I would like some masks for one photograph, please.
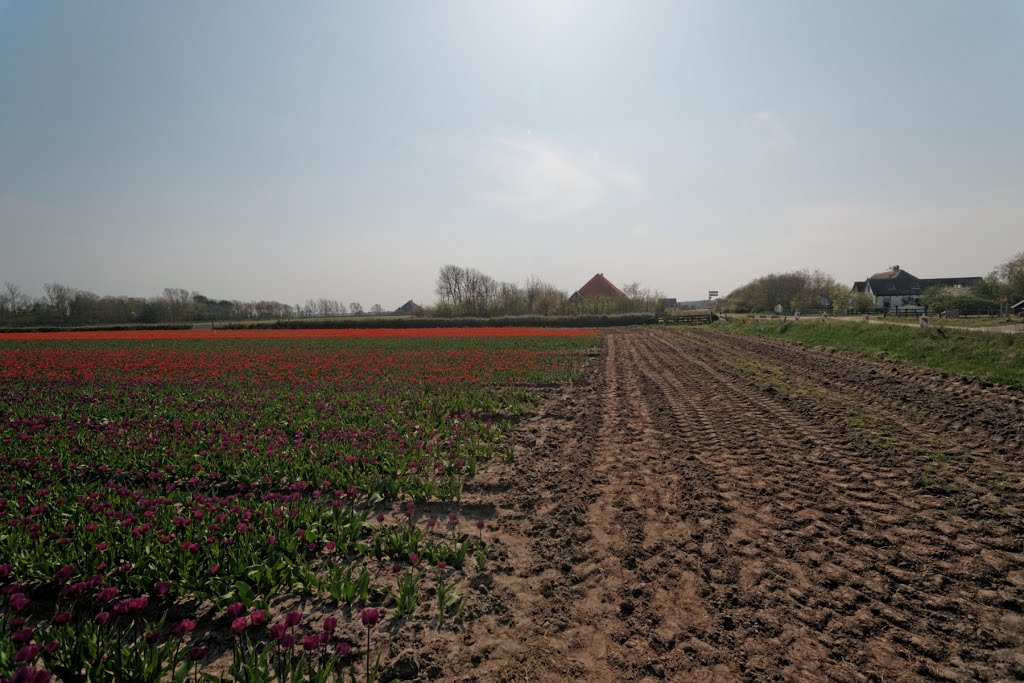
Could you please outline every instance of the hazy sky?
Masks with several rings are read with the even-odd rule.
[[[102,294],[156,295],[165,287],[183,287],[215,297],[295,303],[319,296],[393,308],[410,298],[431,303],[437,269],[446,263],[475,267],[499,279],[522,281],[532,273],[572,292],[599,270],[616,283],[637,281],[683,300],[729,290],[765,272],[818,267],[848,283],[896,263],[920,277],[981,275],[1024,248],[1024,3],[1019,0],[696,1],[320,2],[0,1],[0,277],[38,296],[51,280]]]

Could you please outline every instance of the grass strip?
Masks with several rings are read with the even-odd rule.
[[[750,335],[785,339],[811,346],[837,349],[865,356],[882,357],[905,362],[912,365],[981,379],[1024,389],[1024,335],[1001,333],[978,333],[934,327],[923,329],[901,326],[873,325],[861,323],[832,321],[826,325],[818,321],[792,322],[733,320],[716,323],[717,329]]]

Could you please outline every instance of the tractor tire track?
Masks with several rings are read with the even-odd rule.
[[[493,542],[499,556],[489,603],[471,629],[471,646],[450,665],[459,680],[718,681],[998,681],[1024,678],[1024,536],[1020,528],[1024,486],[984,490],[993,482],[1020,482],[1020,394],[992,386],[973,393],[958,380],[896,366],[897,381],[890,382],[893,364],[705,330],[666,331],[648,328],[610,331],[585,383],[553,396],[521,428],[516,461],[475,483],[480,501],[495,505],[501,525]],[[936,452],[962,458],[950,481],[968,480],[973,487],[950,493],[920,483]],[[926,419],[930,409],[942,424],[970,419],[974,429],[962,443]],[[912,404],[924,388],[925,400],[884,422],[883,439],[872,433],[887,409]],[[920,451],[903,453],[905,442],[923,443]]]

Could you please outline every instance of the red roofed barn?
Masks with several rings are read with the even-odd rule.
[[[603,273],[599,273],[594,276],[585,284],[570,296],[569,300],[576,303],[588,301],[595,301],[603,298],[618,301],[628,301],[629,297],[607,279],[604,277]]]

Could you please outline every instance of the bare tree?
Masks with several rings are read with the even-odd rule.
[[[466,272],[463,268],[451,264],[443,266],[440,270],[437,281],[436,292],[441,303],[447,304],[455,306],[464,299],[464,295],[466,276]]]
[[[180,288],[165,288],[161,298],[167,309],[167,312],[171,321],[178,321],[185,320],[189,315],[193,299],[193,294],[188,290]]]
[[[62,320],[67,320],[71,314],[71,304],[74,297],[75,290],[69,286],[57,283],[44,283],[44,289],[49,305],[54,316]]]
[[[15,318],[30,306],[30,298],[15,284],[8,282],[5,285],[5,291],[0,294],[0,315],[6,318]]]
[[[360,303],[356,302],[350,302],[349,307],[349,311],[351,315],[362,315],[364,311],[363,307]]]

